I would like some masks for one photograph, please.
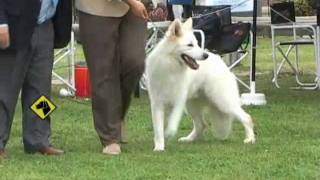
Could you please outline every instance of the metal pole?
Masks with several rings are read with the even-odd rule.
[[[253,0],[253,17],[252,36],[252,45],[251,60],[251,64],[250,83],[250,93],[243,93],[241,96],[241,98],[242,104],[247,105],[265,105],[266,103],[266,99],[264,94],[260,93],[256,93],[256,83],[255,85],[256,77],[256,42],[257,18],[257,0]]]
[[[317,40],[317,58],[316,56],[317,60],[317,71],[318,85],[318,89],[320,85],[320,1],[318,0],[316,5],[317,17],[317,38],[316,36]]]
[[[270,16],[270,0],[267,1],[268,9],[268,16]]]
[[[317,3],[317,25],[319,28],[320,24],[320,1],[318,0]]]
[[[256,73],[256,36],[257,32],[256,34],[257,26],[257,0],[254,0],[253,3],[254,3],[253,6],[253,24],[252,31],[253,35],[252,50],[252,72],[251,77],[252,82],[255,82],[256,80],[256,75],[255,77]]]

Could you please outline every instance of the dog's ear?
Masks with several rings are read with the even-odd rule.
[[[167,36],[171,38],[180,37],[182,36],[182,25],[180,21],[181,20],[175,19],[171,24],[168,29],[167,34]]]
[[[183,27],[185,30],[192,30],[193,28],[193,22],[192,18],[189,18],[184,22]]]

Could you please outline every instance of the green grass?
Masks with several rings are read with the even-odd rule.
[[[123,153],[117,157],[111,157],[100,154],[102,149],[93,127],[91,109],[88,101],[81,100],[82,104],[58,96],[58,87],[54,88],[52,101],[59,107],[52,115],[52,140],[53,144],[64,149],[68,153],[59,157],[47,157],[39,155],[28,155],[24,154],[21,141],[21,110],[18,106],[12,130],[10,141],[7,147],[9,158],[0,162],[0,179],[18,180],[23,179],[145,179],[197,179],[201,180],[224,179],[320,179],[320,91],[298,91],[287,89],[293,83],[288,74],[282,77],[283,88],[275,89],[271,82],[271,70],[272,66],[270,44],[270,39],[259,39],[257,66],[259,71],[257,79],[258,90],[266,94],[268,103],[265,107],[244,107],[256,120],[257,143],[253,145],[246,145],[242,143],[244,136],[244,130],[239,123],[235,121],[232,136],[226,141],[218,141],[208,131],[201,140],[191,144],[179,144],[175,138],[167,143],[167,148],[165,152],[159,153],[152,152],[153,144],[153,136],[148,98],[144,92],[140,99],[134,99],[128,115],[129,144],[123,146]],[[177,137],[185,135],[189,132],[192,126],[190,118],[184,117]],[[306,59],[303,64],[305,68],[314,67],[309,49],[303,49]],[[240,65],[241,72],[247,72],[247,62]]]

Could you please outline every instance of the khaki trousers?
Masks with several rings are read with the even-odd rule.
[[[124,118],[129,106],[132,94],[144,70],[146,35],[146,21],[134,16],[130,10],[125,16],[119,18],[98,16],[87,14],[83,12],[79,12],[80,37],[90,74],[92,89],[92,109],[95,128],[97,132],[103,146],[113,143],[119,143],[121,139],[121,122]]]

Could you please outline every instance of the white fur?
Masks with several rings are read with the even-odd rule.
[[[182,25],[179,21],[175,21],[171,24],[165,37],[149,55],[146,62],[147,84],[151,105],[153,126],[154,130],[154,151],[163,151],[165,148],[165,137],[171,137],[176,134],[185,106],[189,114],[192,116],[194,127],[192,131],[188,136],[180,138],[179,141],[190,142],[198,138],[202,133],[205,127],[204,117],[204,113],[207,109],[209,113],[208,120],[212,121],[215,128],[216,135],[221,139],[227,138],[231,130],[231,123],[234,118],[239,120],[243,125],[245,129],[245,143],[255,143],[255,137],[251,117],[241,107],[238,88],[235,77],[230,71],[220,56],[205,51],[198,47],[195,37],[192,32],[192,21],[190,19]],[[186,65],[180,58],[182,52],[198,60],[199,69],[193,70]],[[206,60],[200,61],[202,53],[210,54]],[[167,127],[164,132],[165,119],[167,119]],[[192,42],[194,46],[190,47],[185,45]]]

